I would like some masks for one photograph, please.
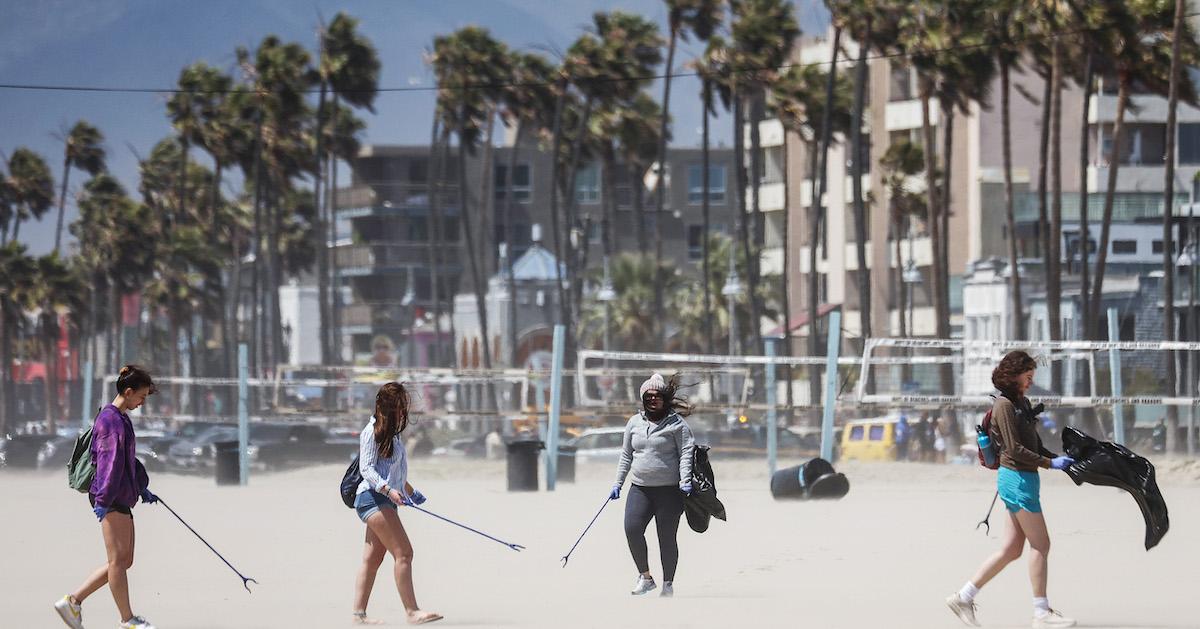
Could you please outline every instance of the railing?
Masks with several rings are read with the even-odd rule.
[[[1161,193],[1117,193],[1114,198],[1113,217],[1114,222],[1126,222],[1154,218],[1161,218],[1163,214],[1163,197]],[[1039,212],[1039,201],[1036,193],[1014,194],[1014,209],[1017,221],[1030,221],[1037,220]],[[1080,215],[1079,193],[1063,192],[1062,217],[1064,221],[1071,222],[1079,221]],[[1089,193],[1088,198],[1088,215],[1090,220],[1099,221],[1103,218],[1103,212],[1105,193]],[[1181,215],[1180,210],[1187,202],[1186,195],[1175,194],[1175,215]]]
[[[400,182],[391,183],[383,182],[346,188],[339,188],[337,192],[337,206],[339,210],[346,210],[366,208],[414,208],[425,209],[429,208],[431,199],[430,188],[427,184],[419,184]],[[456,209],[459,201],[457,186],[452,184],[443,184],[437,189],[441,207],[448,211]]]
[[[427,265],[429,261],[429,247],[427,243],[406,243],[404,244],[360,244],[337,247],[335,251],[336,264],[341,268],[364,267],[384,267],[410,265]],[[441,246],[434,249],[435,261],[442,264],[457,260],[457,243],[445,243]]]

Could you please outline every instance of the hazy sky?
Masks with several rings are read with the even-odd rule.
[[[619,9],[641,14],[665,26],[665,4],[660,0],[256,0],[207,0],[200,2],[177,0],[0,0],[0,83],[108,87],[163,88],[174,86],[181,68],[200,59],[236,75],[234,51],[238,45],[253,48],[268,33],[315,48],[316,24],[342,10],[360,19],[362,32],[375,44],[382,61],[380,88],[433,86],[422,56],[434,36],[471,24],[483,26],[514,48],[545,52],[549,57],[567,48],[589,22],[593,11]],[[6,156],[21,145],[43,154],[61,183],[63,131],[80,118],[95,124],[106,134],[110,168],[136,193],[136,152],[144,156],[157,141],[173,132],[165,116],[166,95],[0,89],[0,153]],[[434,93],[424,92],[381,93],[376,100],[377,115],[366,115],[365,143],[427,143]],[[672,88],[675,144],[699,144],[698,83],[693,79],[677,79]],[[53,248],[54,210],[38,224],[24,224],[20,236],[36,255]],[[797,1],[797,16],[806,35],[822,31],[828,18],[820,0]],[[677,66],[700,53],[698,44],[682,44],[677,54]],[[727,119],[714,125],[714,141],[731,142]],[[86,175],[77,171],[71,176],[71,190],[79,190]],[[68,222],[73,218],[72,197],[68,195]]]

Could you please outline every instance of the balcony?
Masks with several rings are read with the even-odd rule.
[[[428,243],[390,243],[388,244],[356,244],[336,247],[335,252],[335,262],[343,276],[368,275],[384,272],[401,272],[413,267],[427,267],[430,255]],[[458,262],[457,243],[447,243],[433,252],[438,264],[445,265],[452,260],[457,267]]]
[[[345,218],[394,213],[400,211],[410,211],[415,210],[424,215],[430,208],[430,192],[428,184],[398,183],[381,182],[368,185],[337,189],[337,205],[339,216]],[[438,189],[439,206],[449,215],[457,215],[458,199],[457,185],[445,184]]]
[[[1113,222],[1131,222],[1161,218],[1163,214],[1163,195],[1159,192],[1117,192],[1114,198],[1113,215]],[[1014,196],[1014,209],[1015,217],[1018,222],[1032,222],[1038,220],[1039,208],[1039,201],[1036,193],[1019,193]],[[1063,222],[1077,222],[1080,218],[1080,206],[1078,192],[1063,192],[1062,216]],[[1088,220],[1099,222],[1103,219],[1104,193],[1088,193]],[[1186,216],[1187,193],[1178,190],[1175,195],[1174,214],[1178,216]]]

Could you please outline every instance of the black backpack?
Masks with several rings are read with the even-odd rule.
[[[358,487],[363,481],[359,467],[359,456],[355,455],[346,471],[340,484],[340,493],[343,503],[349,508],[354,508]]]

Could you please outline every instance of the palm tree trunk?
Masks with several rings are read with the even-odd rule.
[[[574,356],[575,322],[579,320],[582,283],[579,278],[584,267],[583,258],[587,251],[587,228],[579,223],[577,214],[578,199],[575,193],[577,176],[583,141],[593,108],[593,99],[589,95],[586,99],[578,130],[573,141],[568,167],[567,200],[567,224],[568,236],[566,240],[568,281],[570,285],[570,294],[566,308],[565,326],[566,362],[572,365]],[[578,252],[571,243],[570,230],[582,229]]]
[[[339,266],[335,258],[330,263],[330,288],[332,295],[330,303],[330,312],[331,330],[330,339],[331,359],[334,365],[342,364],[342,347],[343,343],[342,334],[342,296]],[[329,242],[336,242],[336,214],[338,203],[338,181],[337,154],[331,151],[329,155],[329,165],[330,169],[327,187],[329,191],[329,199],[327,217],[328,238]],[[331,109],[336,112],[339,105],[339,95],[334,91]]]
[[[715,352],[714,330],[713,328],[710,262],[711,222],[711,214],[709,190],[710,184],[710,126],[709,107],[712,97],[712,86],[710,81],[703,79],[702,88],[702,209],[702,262],[704,323],[706,343],[704,351],[711,354]],[[641,196],[641,187],[640,182],[636,177],[632,180],[636,198]],[[639,215],[639,233],[643,224]],[[645,251],[643,246],[640,250]]]
[[[1095,282],[1092,292],[1089,319],[1098,330],[1097,324],[1099,320],[1103,296],[1102,290],[1106,269],[1106,263],[1116,190],[1117,178],[1121,156],[1122,133],[1124,132],[1124,121],[1131,80],[1124,74],[1119,80],[1117,111],[1114,125],[1112,145],[1109,161],[1109,167],[1100,238],[1098,245]]]
[[[442,328],[443,307],[441,296],[442,266],[441,248],[443,221],[441,206],[441,192],[442,166],[441,153],[439,149],[441,136],[440,125],[440,118],[436,106],[432,127],[427,186],[429,191],[430,217],[430,242],[427,253],[430,276],[431,298],[433,304],[435,337],[434,344],[436,359],[432,367],[444,367],[445,349]]]
[[[177,320],[180,315],[178,304],[173,299],[168,306],[169,335],[168,344],[168,352],[171,375],[175,377],[181,376],[181,362],[179,354],[179,337],[180,327]],[[180,386],[178,382],[173,382],[170,387],[171,409],[176,413],[183,413]]]
[[[941,241],[943,237],[940,218],[941,205],[939,195],[939,187],[936,177],[935,132],[930,119],[930,99],[928,85],[923,85],[921,91],[922,126],[928,212],[928,224],[932,248],[931,288],[935,317],[935,337],[940,338],[949,338],[948,315],[944,318],[942,312],[948,312],[948,304],[945,303],[946,293],[943,283]],[[953,387],[952,373],[947,369],[948,365],[944,365],[940,370],[940,389],[942,394],[951,394]],[[928,82],[928,78],[922,78],[922,82]]]
[[[816,251],[820,237],[820,231],[824,211],[822,198],[827,190],[828,174],[828,155],[832,137],[832,119],[837,70],[837,59],[840,45],[841,27],[835,27],[831,47],[831,59],[826,86],[824,108],[822,114],[819,159],[819,170],[815,173],[819,181],[815,196],[811,202],[812,211],[810,229],[810,278],[809,282],[810,298],[808,305],[809,331],[809,355],[814,356],[820,355],[820,341],[818,319],[819,289],[817,279],[817,258]],[[810,388],[820,386],[815,377],[810,380]],[[813,397],[810,403],[816,403],[819,397]],[[814,376],[818,372],[814,366]]]
[[[493,145],[496,111],[490,105],[487,109],[487,120],[479,186],[479,235],[480,251],[485,254],[481,257],[481,276],[485,284],[492,275],[497,255],[495,244],[494,218],[495,214],[494,193],[494,149]]]
[[[939,124],[943,131],[943,152],[941,157],[942,169],[941,189],[939,191],[939,198],[942,204],[939,215],[942,238],[939,239],[937,253],[941,261],[940,267],[943,295],[943,311],[941,315],[944,319],[945,338],[949,337],[950,324],[949,281],[949,245],[950,235],[949,222],[951,211],[952,181],[953,162],[952,155],[955,112],[953,106],[941,108],[942,119]]]
[[[1175,341],[1174,282],[1175,271],[1173,227],[1177,118],[1180,72],[1180,43],[1182,36],[1182,25],[1185,18],[1185,0],[1176,0],[1173,29],[1171,59],[1168,93],[1168,106],[1166,126],[1166,166],[1164,178],[1163,240],[1162,249],[1164,287],[1162,293],[1164,305],[1164,341]],[[1169,454],[1179,452],[1178,435],[1179,422],[1178,407],[1168,406],[1167,419],[1168,427],[1166,449]],[[1166,359],[1166,379],[1175,395],[1176,376],[1173,352],[1168,352]],[[1193,447],[1195,435],[1190,430],[1186,437],[1188,447]]]
[[[479,251],[476,249],[472,223],[468,206],[466,155],[466,147],[464,127],[465,108],[459,110],[458,131],[459,144],[457,153],[459,182],[459,198],[462,226],[472,277],[472,286],[475,294],[484,369],[491,369],[491,345],[488,331],[485,287],[479,268]]]
[[[15,316],[11,313],[14,307],[7,295],[0,295],[0,340],[0,359],[3,363],[0,368],[3,373],[3,377],[0,386],[3,390],[3,400],[0,400],[0,434],[7,434],[8,430],[9,419],[13,412],[13,402],[15,398],[13,372],[12,374],[13,356],[12,339]]]
[[[1010,329],[1011,339],[1015,340],[1024,339],[1021,292],[1021,280],[1020,276],[1013,191],[1010,107],[1010,67],[1003,59],[998,59],[1001,77],[1000,85],[1001,95],[1002,146],[1004,177],[1004,192],[1008,238],[1009,270],[1009,288],[1011,304],[1011,314]],[[1043,130],[1047,125],[1043,117]],[[1041,194],[1045,198],[1044,190]]]
[[[790,155],[787,130],[785,129],[783,135],[781,172],[784,174],[783,191],[782,258],[782,268],[780,276],[782,327],[782,342],[779,347],[781,356],[790,357],[792,353],[790,286],[791,251],[790,228],[791,230],[789,189]],[[790,424],[791,409],[794,405],[793,380],[793,369],[791,365],[783,365],[781,371],[785,384],[786,424]]]
[[[644,202],[645,193],[643,179],[644,172],[639,165],[631,163],[626,165],[632,192],[632,201],[637,242],[637,251],[643,253],[649,251],[649,242]]]
[[[261,375],[261,366],[265,361],[263,346],[263,334],[265,310],[261,307],[263,288],[263,226],[262,198],[263,194],[262,141],[263,118],[260,104],[255,113],[256,129],[253,151],[253,221],[251,247],[254,257],[252,273],[251,307],[248,314],[251,324],[251,345],[249,371],[257,377]],[[256,402],[251,402],[251,408],[257,408]]]
[[[858,271],[857,278],[861,335],[864,339],[872,337],[870,275],[868,271],[866,248],[867,236],[866,215],[862,184],[863,166],[862,123],[864,110],[868,68],[866,59],[871,29],[869,18],[865,26],[863,35],[858,40],[858,58],[855,72],[853,112],[851,118],[851,146],[852,156],[850,162],[851,170],[856,252]]]
[[[745,257],[750,258],[748,229],[746,223],[746,207],[745,190],[747,185],[745,167],[744,132],[745,118],[743,108],[743,96],[739,85],[734,84],[731,91],[734,112],[733,121],[735,168],[734,184],[736,197],[734,228],[730,235],[730,248],[736,248],[734,238],[740,238]],[[737,338],[731,339],[731,346],[743,348],[741,330],[731,328],[730,334]],[[726,298],[736,300],[735,296]],[[748,301],[753,298],[747,295]],[[753,287],[747,289],[752,291]]]
[[[242,279],[243,255],[240,244],[243,237],[238,227],[234,224],[231,235],[231,243],[233,254],[233,262],[230,285],[225,291],[224,342],[224,364],[227,377],[236,377],[238,369],[235,348],[243,338],[240,329],[240,306],[242,302]],[[236,392],[229,387],[222,387],[226,390],[224,397],[224,412],[228,413],[234,406]]]
[[[186,325],[183,330],[186,336],[188,350],[189,372],[193,378],[203,376],[200,370],[203,361],[197,354],[197,347],[195,341],[195,314],[190,314]],[[201,415],[202,389],[194,384],[190,387],[189,398],[192,415]]]
[[[563,263],[566,257],[563,247],[563,237],[560,216],[559,194],[561,187],[560,156],[562,140],[562,116],[567,87],[566,79],[560,79],[558,83],[559,94],[557,99],[552,124],[552,154],[550,196],[550,215],[552,226],[552,239],[556,260],[555,269],[557,277],[556,282],[559,310],[559,322],[564,324],[568,318],[566,302],[565,279],[563,275]]]
[[[615,176],[616,164],[615,148],[611,139],[603,140],[602,154],[602,183],[603,187],[602,198],[601,234],[603,255],[605,260],[611,259],[613,252],[613,234],[611,233],[615,202],[616,190]]]
[[[760,125],[765,116],[765,96],[763,88],[757,87],[750,99],[751,182],[751,211],[743,223],[748,234],[743,243],[747,258],[746,263],[750,289],[747,294],[749,298],[751,330],[755,341],[755,352],[760,355],[765,352],[760,323],[763,307],[758,294],[754,288],[760,285],[760,258],[763,242],[763,219],[760,204],[760,190],[763,168]]]
[[[1048,180],[1050,168],[1051,132],[1052,109],[1054,94],[1054,83],[1053,68],[1044,82],[1041,106],[1041,124],[1039,143],[1037,184],[1038,204],[1038,254],[1043,260],[1043,269],[1046,287],[1050,287],[1052,270],[1050,262],[1051,240],[1049,187]]]
[[[320,336],[319,345],[321,364],[328,364],[331,358],[332,346],[329,298],[329,272],[331,251],[326,236],[327,230],[324,220],[324,198],[322,194],[323,173],[322,169],[325,163],[324,132],[328,86],[323,77],[320,82],[315,137],[315,151],[316,163],[313,186],[316,209],[316,223],[313,233],[314,247],[316,248],[318,268],[318,309]]]
[[[1053,88],[1049,95],[1052,100],[1050,118],[1050,151],[1052,204],[1049,225],[1049,232],[1046,239],[1047,245],[1043,250],[1047,270],[1047,309],[1049,324],[1049,339],[1055,342],[1062,339],[1061,307],[1062,291],[1062,155],[1061,132],[1063,79],[1062,57],[1060,44],[1056,40],[1052,45],[1052,60],[1051,73]],[[1051,361],[1051,390],[1059,393],[1063,390],[1061,361]],[[1086,143],[1086,134],[1082,141]]]
[[[810,173],[810,202],[808,216],[808,233],[807,238],[808,252],[807,297],[806,307],[808,323],[807,347],[809,356],[819,356],[819,336],[817,332],[816,320],[820,298],[819,293],[819,275],[817,271],[818,243],[820,232],[818,199],[820,195],[820,162],[819,141],[815,138],[807,145]],[[809,382],[810,404],[815,404],[820,395],[820,380],[821,366],[813,364],[809,368]]]
[[[504,239],[506,246],[506,267],[507,291],[509,296],[508,309],[508,326],[509,346],[508,367],[517,367],[518,347],[517,304],[516,285],[513,270],[516,254],[515,246],[519,235],[513,224],[513,212],[516,195],[513,188],[515,180],[515,170],[518,164],[518,155],[528,127],[518,116],[516,123],[514,142],[510,152],[508,165],[506,170],[504,212],[502,220]]]
[[[1090,321],[1090,280],[1089,251],[1090,235],[1088,199],[1088,176],[1089,112],[1094,80],[1095,60],[1089,50],[1085,63],[1085,76],[1081,116],[1079,170],[1079,190],[1080,224],[1079,247],[1081,263],[1080,267],[1081,283],[1080,304],[1079,308],[1082,321],[1082,335],[1084,339],[1092,339],[1092,327]]]
[[[655,247],[654,299],[656,336],[659,350],[664,349],[666,329],[665,325],[662,276],[663,236],[662,224],[664,220],[665,192],[665,181],[667,162],[667,142],[670,112],[669,104],[672,81],[672,71],[678,35],[678,28],[672,28],[669,35],[665,77],[663,81],[663,95],[658,152],[659,164],[659,174],[655,185],[656,199],[654,231]]]
[[[65,200],[68,190],[68,183],[70,174],[71,160],[69,153],[64,159],[63,179],[61,188],[55,237],[54,253],[57,254],[60,250],[62,233],[64,228]]]

